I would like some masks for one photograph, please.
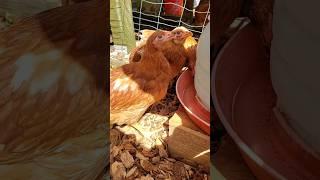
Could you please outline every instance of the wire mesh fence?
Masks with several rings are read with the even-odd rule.
[[[126,0],[112,0],[110,8],[110,27],[109,31],[111,34],[110,40],[111,50],[110,52],[111,62],[115,67],[128,61],[128,54],[130,54],[132,48],[136,46],[136,42],[142,36],[139,36],[138,31],[146,29],[155,30],[159,29],[166,30],[171,30],[179,26],[184,26],[192,32],[195,39],[198,40],[199,37],[208,21],[210,14],[210,0],[133,0],[130,1]]]
[[[134,29],[136,33],[144,29],[151,29],[155,30],[160,29],[167,30],[171,30],[176,27],[183,26],[190,30],[194,35],[195,39],[198,39],[208,21],[210,13],[210,0],[201,0],[196,8],[194,5],[194,0],[175,0],[177,1],[171,0],[132,0],[133,13]]]

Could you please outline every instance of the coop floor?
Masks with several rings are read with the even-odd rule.
[[[171,91],[164,100],[151,107],[146,114],[142,117],[140,121],[130,126],[124,126],[122,127],[116,126],[111,129],[110,136],[111,145],[110,162],[110,173],[112,179],[121,179],[121,177],[125,177],[125,179],[133,179],[137,178],[149,180],[156,179],[185,179],[208,180],[208,174],[200,166],[195,167],[185,164],[177,159],[170,157],[167,146],[168,130],[168,119],[172,116],[179,106],[179,103],[175,95]],[[175,89],[172,86],[171,89]]]
[[[171,158],[167,150],[168,126],[168,121],[174,114],[180,105],[175,92],[175,86],[177,78],[174,78],[170,84],[166,97],[161,101],[155,104],[148,109],[145,115],[141,118],[139,122],[129,126],[116,126],[111,129],[110,136],[111,143],[110,164],[110,173],[112,179],[121,179],[121,177],[127,177],[124,179],[133,179],[137,178],[149,180],[156,179],[187,179],[204,180],[208,179],[208,174],[200,166],[194,167],[185,164],[177,159]],[[118,46],[112,46],[110,51],[111,57],[111,69],[128,62],[126,50]]]

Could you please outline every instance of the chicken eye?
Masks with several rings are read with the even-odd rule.
[[[157,38],[160,40],[163,39],[163,35],[159,35]]]
[[[176,34],[179,35],[181,34],[181,31],[177,31]]]

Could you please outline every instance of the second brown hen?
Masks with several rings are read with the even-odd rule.
[[[188,58],[194,58],[190,55],[194,55],[192,53],[188,53],[188,52],[194,44],[186,44],[186,40],[190,38],[191,37],[190,41],[194,40],[195,41],[192,37],[193,33],[188,30],[184,27],[178,27],[172,30],[172,32],[174,38],[170,48],[164,49],[164,53],[170,64],[172,69],[172,76],[174,77],[178,75],[186,63],[186,62],[195,61]]]
[[[172,41],[167,43],[166,47],[163,47],[162,50],[165,56],[168,60],[169,61],[172,72],[172,77],[173,77],[177,76],[188,60],[189,64],[195,64],[195,54],[197,41],[196,43],[195,39],[191,36],[194,34],[184,27],[181,26],[176,28],[171,31],[172,35],[174,36]],[[145,44],[142,44],[139,46],[131,52],[131,54],[129,58],[129,62],[136,62],[140,61],[141,57],[145,50],[144,51]]]
[[[171,69],[169,63],[161,51],[169,45],[172,39],[171,33],[166,31],[156,31],[151,35],[147,41],[140,61],[124,65],[112,71],[110,77],[110,110],[111,114],[110,121],[110,125],[116,124],[120,125],[125,124],[131,124],[138,121],[146,111],[149,106],[165,97],[169,83],[171,80]]]

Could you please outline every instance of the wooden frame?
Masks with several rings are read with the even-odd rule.
[[[182,107],[179,107],[178,111],[174,115],[169,121],[169,131],[168,146],[168,150],[171,156],[175,158],[180,159],[184,162],[191,165],[197,164],[202,165],[209,173],[210,165],[210,137],[203,132],[196,126],[192,122]]]

